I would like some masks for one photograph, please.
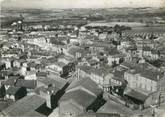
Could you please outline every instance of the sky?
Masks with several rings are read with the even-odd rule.
[[[0,0],[3,7],[7,7],[12,8],[10,7],[23,8],[57,8],[104,8],[121,7],[165,7],[165,0]]]

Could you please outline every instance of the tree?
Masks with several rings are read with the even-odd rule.
[[[120,36],[121,38],[122,36],[122,32],[126,30],[131,30],[131,27],[124,26],[124,25],[121,26],[117,24],[114,26],[114,32],[118,33]]]

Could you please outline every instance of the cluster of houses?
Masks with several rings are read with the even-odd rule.
[[[104,116],[120,117],[120,114],[110,113],[111,114],[103,113],[94,113],[102,106],[106,103],[104,96],[105,93],[115,96],[123,101],[126,106],[136,105],[141,109],[149,107],[152,105],[160,105],[165,99],[165,72],[163,64],[158,68],[149,62],[152,61],[160,61],[164,63],[165,52],[162,46],[159,42],[159,38],[151,39],[140,36],[126,37],[126,35],[121,35],[114,31],[108,32],[106,31],[102,33],[98,32],[98,29],[93,28],[88,29],[84,26],[80,28],[76,27],[66,33],[62,30],[58,31],[46,31],[32,32],[21,36],[20,40],[14,39],[19,37],[9,34],[9,40],[0,42],[1,49],[0,68],[0,99],[6,101],[10,100],[14,103],[10,105],[1,111],[4,116],[39,116],[43,117],[50,116],[54,116],[58,113],[60,117],[69,117]]]

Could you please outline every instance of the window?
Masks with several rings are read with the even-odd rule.
[[[142,84],[140,83],[139,87],[142,88]]]
[[[145,91],[147,88],[146,83],[145,85]]]
[[[136,87],[138,87],[137,81],[135,84]]]

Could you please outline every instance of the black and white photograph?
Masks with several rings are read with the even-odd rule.
[[[0,117],[165,117],[165,0],[0,0]]]

